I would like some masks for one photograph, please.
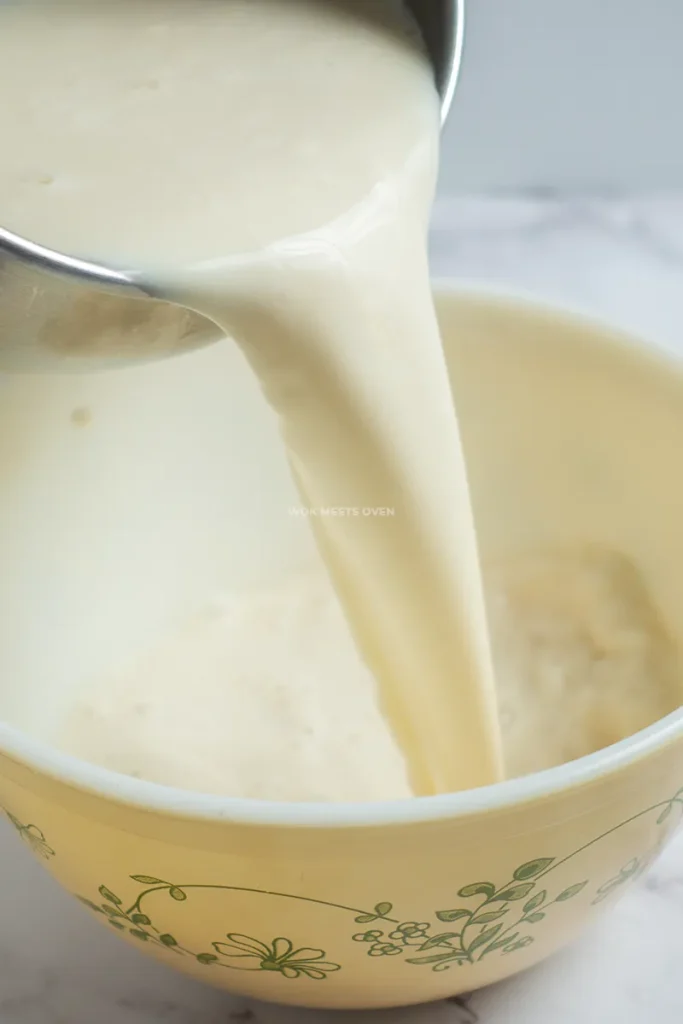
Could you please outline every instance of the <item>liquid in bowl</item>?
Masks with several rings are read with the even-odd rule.
[[[103,669],[115,652],[183,616],[207,587],[246,583],[279,564],[283,572],[311,549],[302,521],[279,513],[293,500],[274,425],[233,349],[225,345],[161,366],[102,377],[3,380],[3,499],[0,510],[3,606],[12,612],[1,625],[0,704],[0,802],[30,844],[69,890],[90,903],[97,919],[177,968],[249,996],[306,1006],[379,1007],[428,1001],[484,985],[526,968],[563,945],[646,868],[679,823],[683,780],[683,722],[679,712],[615,746],[562,767],[469,793],[359,805],[277,804],[186,793],[125,778],[60,755],[43,742],[74,678]],[[683,373],[676,359],[568,314],[440,286],[438,308],[456,395],[484,553],[493,557],[513,556],[534,546],[604,541],[624,551],[642,568],[676,642],[683,634],[679,490],[675,470],[683,436]],[[233,423],[247,424],[253,460],[245,470]],[[88,407],[91,419],[85,428],[71,423],[72,411]],[[226,406],[221,382],[229,369],[234,395]],[[500,911],[496,920],[470,924],[470,918]],[[225,544],[226,524],[239,543]]]

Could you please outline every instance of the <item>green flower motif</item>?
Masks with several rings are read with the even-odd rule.
[[[379,930],[369,930],[362,933],[357,933],[352,936],[353,941],[373,943],[382,938],[383,936],[383,931]]]
[[[403,952],[402,947],[393,943],[384,943],[376,942],[368,952],[368,956],[388,956],[400,954]]]
[[[417,922],[409,921],[401,924],[393,931],[389,933],[389,938],[400,940],[410,938],[425,938],[431,928],[429,922]]]
[[[232,963],[225,965],[242,970],[277,972],[289,979],[294,979],[304,975],[314,980],[325,980],[327,975],[340,969],[340,964],[324,961],[325,951],[307,947],[295,949],[289,939],[281,937],[276,938],[268,945],[248,936],[237,933],[228,933],[228,943],[214,942],[213,947],[220,956],[227,959],[247,961],[243,963]]]
[[[181,885],[152,874],[131,874],[122,889],[116,882],[113,890],[102,883],[93,898],[77,897],[112,927],[147,945],[193,960],[206,968],[266,972],[290,979],[326,980],[328,975],[341,969],[341,965],[327,960],[323,948],[295,947],[290,939],[280,936],[267,943],[241,933],[229,932],[225,940],[197,950],[185,947],[156,916],[173,905],[187,903],[194,890],[247,893],[272,898],[298,900],[351,914],[356,925],[380,924],[384,927],[351,934],[354,942],[363,943],[365,954],[376,959],[402,955],[404,964],[438,972],[475,965],[490,955],[505,956],[530,947],[536,938],[527,931],[541,932],[548,914],[560,914],[568,900],[599,903],[645,871],[683,816],[683,788],[673,796],[631,816],[567,855],[559,857],[560,851],[538,851],[544,855],[514,867],[505,880],[479,880],[458,887],[456,895],[464,901],[433,912],[432,922],[402,921],[391,902],[377,902],[372,909],[354,907],[316,898],[230,884],[203,884],[184,879]],[[632,859],[596,888],[592,880],[577,873],[570,885],[554,885],[553,872],[605,837],[656,811],[659,831],[651,848]],[[24,824],[7,811],[3,811],[24,842],[44,860],[56,855],[43,833],[35,824]],[[136,883],[136,889],[129,892],[129,882]]]
[[[36,826],[32,824],[24,825],[10,813],[6,811],[7,817],[22,839],[32,850],[35,854],[43,859],[48,860],[55,855],[55,851],[47,842],[44,833]]]

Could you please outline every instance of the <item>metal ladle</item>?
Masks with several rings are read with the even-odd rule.
[[[43,247],[0,227],[0,369],[23,372],[51,372],[89,370],[144,362],[208,344],[222,336],[216,325],[205,317],[157,296],[139,274],[114,270]],[[460,64],[463,36],[464,0],[406,0],[421,30],[434,67],[435,78],[442,103],[442,124],[446,118],[454,92]]]

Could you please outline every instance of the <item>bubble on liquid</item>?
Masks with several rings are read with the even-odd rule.
[[[81,406],[73,409],[70,418],[72,425],[79,428],[83,428],[89,425],[92,421],[92,412],[87,406]]]

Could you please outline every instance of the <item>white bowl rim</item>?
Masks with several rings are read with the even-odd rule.
[[[547,770],[472,790],[399,800],[337,803],[264,801],[244,798],[216,796],[165,786],[125,776],[70,756],[10,725],[0,722],[0,753],[35,772],[73,788],[120,804],[173,817],[267,827],[333,828],[402,826],[424,822],[458,818],[510,808],[595,782],[645,758],[683,736],[683,706],[656,723],[630,737],[585,757]],[[536,316],[554,316],[648,358],[680,376],[683,385],[683,359],[656,342],[646,342],[594,316],[566,305],[548,301],[517,289],[471,281],[435,278],[432,283],[436,296],[450,295],[471,301],[484,299],[491,305]]]

